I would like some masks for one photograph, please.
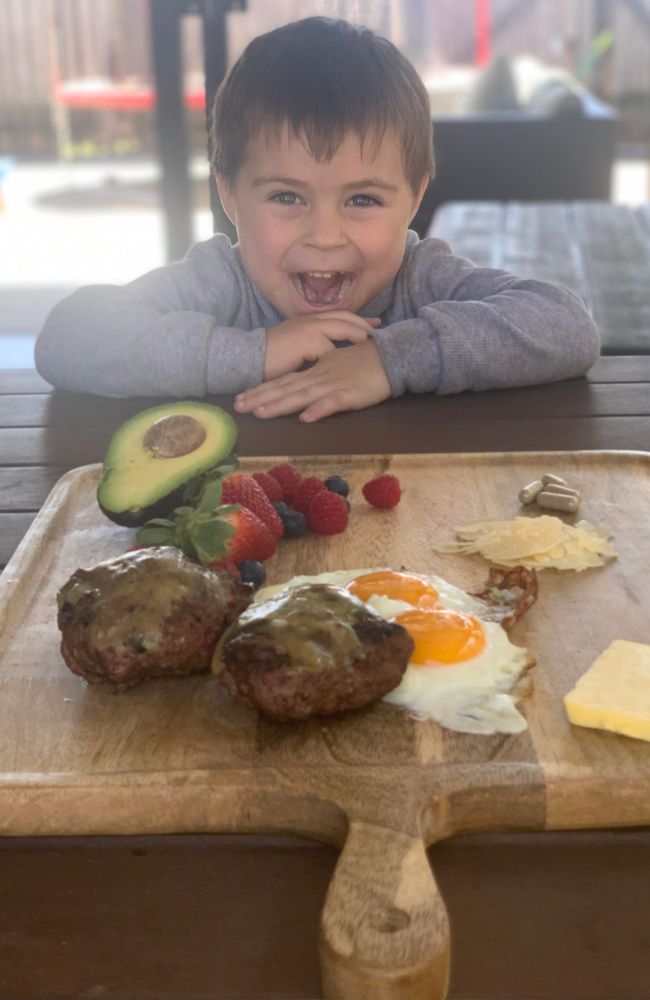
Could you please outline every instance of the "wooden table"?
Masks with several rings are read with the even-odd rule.
[[[316,947],[318,916],[338,853],[331,847],[281,838],[188,835],[157,837],[0,838],[0,998],[144,997],[160,999],[318,998],[320,993]],[[450,997],[478,1000],[540,998],[594,1000],[646,997],[650,991],[650,837],[645,829],[612,831],[459,837],[430,850],[438,881],[449,911],[454,945]],[[267,423],[238,417],[242,455],[585,449],[640,449],[650,448],[650,357],[601,358],[587,378],[543,387],[449,397],[408,397],[307,427],[292,418]],[[6,563],[55,481],[68,468],[101,460],[109,435],[122,420],[152,400],[114,400],[56,394],[31,371],[0,372],[0,562]],[[228,409],[230,400],[213,400]]]
[[[578,294],[588,306],[601,332],[604,355],[650,354],[650,202],[634,208],[602,201],[510,202],[448,202],[436,212],[428,233],[448,242],[456,255],[466,257],[481,266],[501,268],[523,277],[533,277],[565,284]]]

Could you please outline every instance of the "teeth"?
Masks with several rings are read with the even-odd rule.
[[[331,288],[323,295],[312,290],[303,280],[299,279],[298,288],[301,295],[306,301],[315,306],[332,305],[342,300],[347,295],[352,283],[351,277],[342,277],[342,280]],[[343,272],[331,272],[331,274],[343,274]],[[303,272],[309,274],[313,274],[316,272]]]
[[[306,274],[312,277],[321,278],[331,278],[341,272],[335,271],[307,271]]]

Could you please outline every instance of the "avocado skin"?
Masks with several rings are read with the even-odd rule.
[[[138,527],[154,517],[164,517],[183,503],[183,491],[188,482],[197,476],[220,463],[230,452],[235,443],[237,432],[235,422],[227,412],[213,405],[193,400],[160,405],[138,413],[118,427],[109,443],[104,461],[102,478],[97,488],[97,502],[104,515],[113,522],[123,527]],[[169,490],[152,503],[139,505],[137,478],[133,485],[133,494],[127,507],[119,510],[113,509],[110,503],[110,471],[119,466],[120,448],[126,439],[129,448],[142,448],[143,465],[150,460],[143,443],[147,431],[158,421],[166,416],[188,415],[198,420],[208,431],[217,427],[216,442],[212,447],[204,450],[203,457],[198,461],[192,458],[193,452],[188,454],[186,466],[169,477]],[[169,461],[179,462],[178,458],[171,459],[159,458],[161,478],[163,485]],[[155,466],[151,466],[145,480],[149,485]]]
[[[112,511],[104,506],[98,498],[98,504],[103,514],[111,521],[121,526],[128,527],[139,527],[152,518],[168,516],[174,508],[182,505],[185,482],[183,484],[153,504],[136,510]]]

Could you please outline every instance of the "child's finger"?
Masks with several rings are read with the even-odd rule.
[[[235,410],[239,413],[244,413],[251,412],[257,406],[261,404],[266,400],[273,397],[267,392],[259,392],[254,390],[249,394],[242,395],[236,397],[234,403]]]
[[[364,317],[357,314],[341,310],[337,311],[325,312],[312,315],[316,321],[321,320],[336,320],[359,326],[365,328],[375,328],[381,325],[381,317]]]
[[[296,373],[293,378],[289,377],[267,385],[268,392],[260,392],[249,407],[249,412],[260,418],[266,418],[285,415],[306,409],[326,393],[329,380],[321,377],[316,379],[309,373]],[[265,387],[259,386],[260,391]]]
[[[331,341],[348,341],[352,343],[357,343],[365,341],[369,337],[370,328],[357,326],[350,324],[332,323],[334,324],[324,324],[321,329],[323,334]]]
[[[302,422],[315,422],[326,417],[349,407],[344,402],[340,392],[330,391],[300,413],[298,418]]]
[[[314,387],[306,386],[292,389],[256,405],[252,411],[255,416],[262,419],[290,414],[302,410],[314,400]]]
[[[239,394],[235,397],[234,406],[238,413],[252,412],[256,407],[272,402],[286,394],[292,383],[292,376],[296,373],[289,373],[275,379],[269,380]]]

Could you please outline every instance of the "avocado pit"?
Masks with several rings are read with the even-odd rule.
[[[173,458],[191,453],[201,446],[206,438],[206,431],[199,421],[192,417],[185,414],[172,414],[157,420],[148,430],[143,439],[144,446],[155,458]]]

